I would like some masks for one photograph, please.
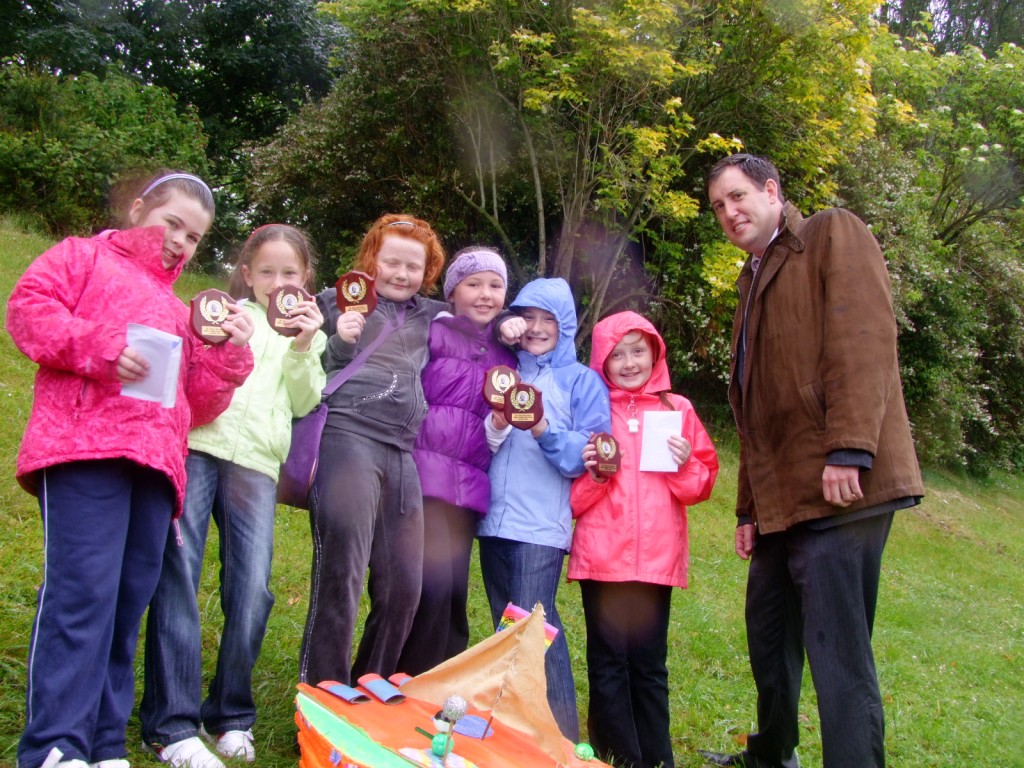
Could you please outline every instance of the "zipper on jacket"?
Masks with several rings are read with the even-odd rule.
[[[641,440],[638,422],[638,428],[636,432],[631,432],[631,449],[635,458],[634,487],[635,528],[634,533],[634,566],[637,580],[640,580],[642,519],[640,488],[640,453],[636,443]],[[627,413],[632,412],[636,416],[637,411],[634,400],[634,396],[630,394],[630,401],[627,407]]]

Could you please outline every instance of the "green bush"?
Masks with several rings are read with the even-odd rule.
[[[205,137],[194,113],[178,114],[173,96],[163,89],[144,85],[113,71],[100,78],[90,73],[68,78],[32,71],[9,59],[0,64],[0,210],[39,218],[54,236],[89,233],[108,224],[107,193],[118,180],[162,166],[186,168],[201,174],[206,172]]]

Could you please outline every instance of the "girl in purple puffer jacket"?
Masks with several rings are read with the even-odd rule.
[[[413,455],[419,473],[424,499],[424,566],[421,599],[397,669],[414,676],[467,649],[469,634],[466,608],[470,558],[477,522],[487,511],[490,500],[490,486],[487,473],[491,458],[483,423],[491,410],[481,394],[486,371],[495,365],[517,366],[514,354],[495,339],[493,323],[504,305],[507,282],[506,266],[497,250],[475,245],[458,252],[447,271],[444,287],[445,298],[453,304],[454,315],[442,312],[431,323],[429,339],[429,360],[422,374],[423,389],[430,409],[417,438]]]

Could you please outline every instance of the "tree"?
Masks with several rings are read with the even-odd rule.
[[[980,48],[986,55],[994,55],[1005,43],[1024,44],[1024,7],[1015,0],[897,0],[882,4],[878,18],[900,37],[912,38],[923,30],[927,31],[930,40],[940,54],[948,52],[959,53],[970,47]]]
[[[1024,346],[1024,332],[1019,320],[1024,311],[1024,278],[1019,267],[1024,237],[1020,216],[1024,189],[1024,85],[1018,73],[1024,65],[1024,51],[1007,44],[991,59],[975,48],[939,56],[924,34],[908,40],[883,33],[876,40],[877,60],[874,74],[878,99],[878,136],[852,156],[841,177],[844,202],[870,222],[889,259],[901,329],[901,354],[908,405],[922,454],[929,460],[981,470],[993,463],[1019,462],[1024,451],[1024,430],[1019,417],[1024,409],[1018,357]]]
[[[184,108],[197,109],[211,138],[211,154],[214,158],[232,154],[242,143],[268,136],[310,95],[323,95],[329,87],[328,61],[333,34],[311,0],[233,0],[229,2],[200,2],[196,0],[124,0],[105,4],[92,0],[51,0],[47,2],[15,4],[13,30],[0,54],[20,57],[28,67],[63,74],[92,73],[102,77],[113,65],[148,84],[159,85],[175,95]]]
[[[101,79],[91,74],[58,77],[29,70],[8,60],[0,66],[0,209],[36,215],[54,235],[87,234],[108,225],[110,217],[105,202],[112,184],[128,174],[161,166],[189,168],[201,173],[205,170],[205,138],[194,113],[180,114],[172,97],[163,89],[145,85],[114,72]]]
[[[323,106],[308,109],[269,146],[256,152],[257,184],[266,211],[297,205],[310,219],[338,217],[334,207],[374,186],[379,196],[422,205],[455,229],[457,239],[482,230],[517,255],[520,272],[567,276],[581,300],[583,337],[600,316],[621,307],[648,308],[672,257],[700,258],[699,251],[672,251],[672,240],[685,236],[699,206],[692,179],[715,157],[749,142],[777,153],[820,198],[826,194],[827,169],[842,156],[839,148],[870,129],[868,69],[857,64],[870,39],[870,4],[859,0],[836,12],[831,3],[814,0],[800,16],[779,15],[772,5],[746,0],[738,4],[665,2],[660,0],[591,3],[430,0],[409,3],[369,0],[328,6],[347,30],[343,74]],[[323,155],[337,162],[334,181],[323,175]],[[327,115],[340,119],[345,104],[347,126],[326,125]],[[651,254],[664,245],[663,259],[651,262]],[[749,51],[762,46],[763,59],[754,60]]]
[[[218,220],[201,261],[207,267],[246,226],[248,204],[242,181],[248,173],[248,156],[241,146],[270,137],[303,102],[324,94],[329,87],[329,57],[333,49],[334,27],[318,13],[315,0],[233,0],[224,3],[201,0],[119,0],[111,4],[91,0],[46,0],[13,4],[10,33],[0,38],[0,53],[14,57],[31,69],[65,75],[90,73],[102,78],[110,71],[119,71],[143,83],[163,87],[175,97],[183,117],[198,114],[208,138],[209,179],[218,196]]]

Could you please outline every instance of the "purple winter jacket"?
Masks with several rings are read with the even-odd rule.
[[[493,323],[481,330],[467,318],[441,313],[431,323],[429,337],[429,359],[422,373],[423,388],[429,409],[416,440],[413,455],[420,477],[423,496],[437,498],[453,505],[475,511],[482,516],[486,514],[490,500],[490,485],[487,473],[491,458],[484,430],[484,419],[491,410],[481,394],[486,371],[497,365],[506,365],[515,369],[516,356],[494,338]]]

